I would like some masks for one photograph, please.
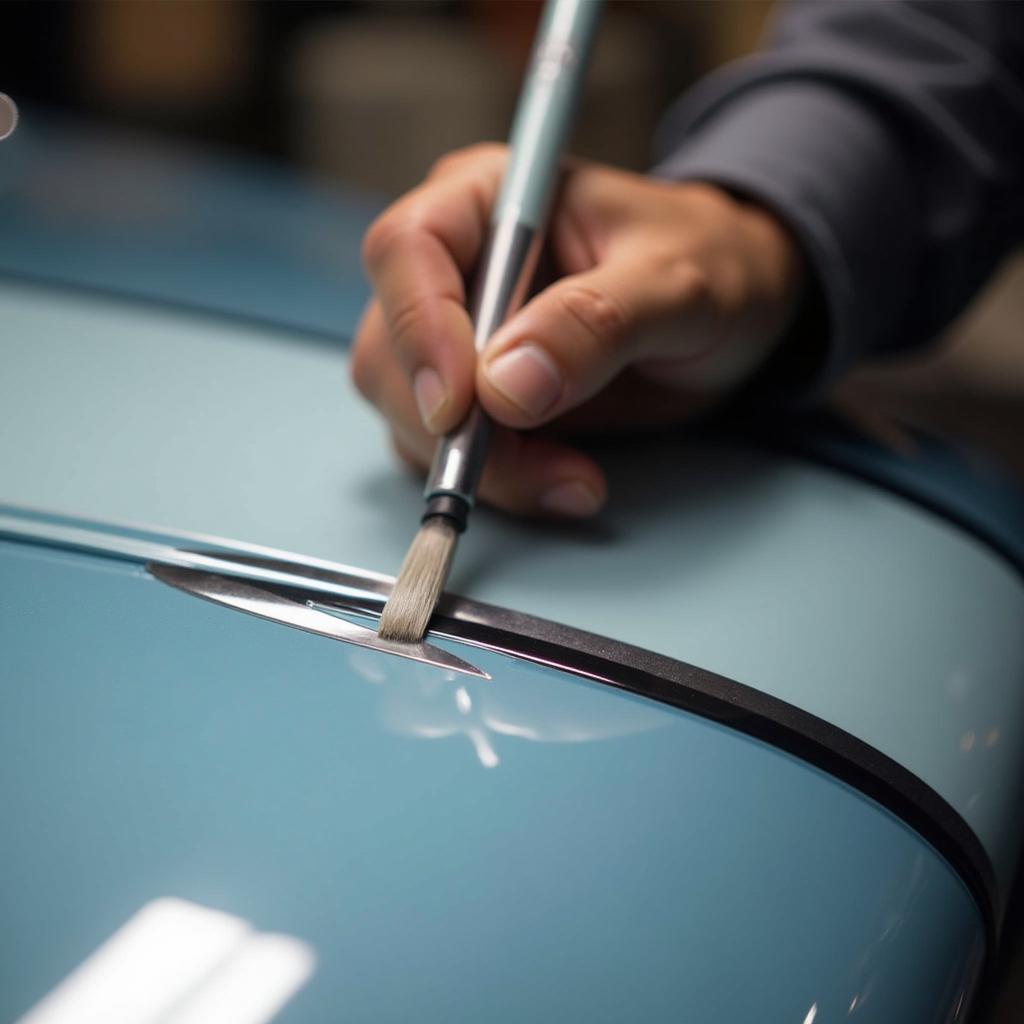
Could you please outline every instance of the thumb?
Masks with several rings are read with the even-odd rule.
[[[582,273],[563,278],[536,296],[495,334],[482,355],[477,373],[477,392],[482,405],[495,420],[511,427],[526,428],[542,424],[577,406],[599,392],[632,361],[670,355],[677,358],[706,349],[711,344],[712,306],[703,272],[694,264],[653,265],[651,260],[619,257]]]

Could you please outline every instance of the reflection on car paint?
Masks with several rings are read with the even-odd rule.
[[[502,747],[518,741],[545,743],[587,743],[667,728],[671,721],[658,706],[640,701],[623,701],[617,707],[593,701],[587,690],[560,686],[557,705],[552,702],[551,681],[545,674],[523,671],[514,688],[493,686],[491,678],[504,656],[478,649],[473,655],[481,668],[490,672],[485,679],[442,671],[430,665],[400,662],[365,651],[352,651],[346,663],[355,675],[378,688],[380,721],[393,734],[428,740],[465,736],[483,768],[499,767]]]
[[[85,1021],[101,1021],[105,1024],[267,1024],[312,975],[317,958],[309,944],[290,936],[257,932],[245,919],[178,898],[159,898],[145,905],[38,1003],[17,1024],[81,1024]]]

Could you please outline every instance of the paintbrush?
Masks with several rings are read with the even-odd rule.
[[[507,164],[477,276],[470,309],[477,352],[481,352],[493,334],[523,302],[535,268],[560,161],[574,113],[587,58],[601,8],[601,0],[548,0],[514,119]],[[382,612],[378,632],[382,638],[410,642],[422,639],[452,565],[459,535],[465,530],[486,456],[491,422],[476,402],[464,422],[439,442],[424,490],[426,505],[419,529],[402,564],[392,593]]]

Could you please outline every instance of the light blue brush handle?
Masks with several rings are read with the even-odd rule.
[[[525,297],[542,239],[544,223],[557,179],[559,162],[572,122],[590,48],[602,5],[601,0],[548,0],[515,118],[510,141],[510,154],[475,285],[471,309],[476,350],[482,351],[501,324],[516,310]],[[490,423],[480,406],[475,402],[464,421],[439,443],[425,484],[426,517],[446,515],[460,530],[464,529],[481,475],[489,443]]]
[[[520,97],[510,138],[510,159],[494,213],[494,222],[510,218],[535,230],[541,227],[557,178],[558,164],[569,134],[589,52],[603,4],[602,0],[550,0],[545,8],[530,66]]]

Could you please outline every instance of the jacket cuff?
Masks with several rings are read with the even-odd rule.
[[[817,395],[861,356],[901,347],[900,326],[905,321],[907,297],[920,259],[913,226],[919,215],[912,175],[889,125],[868,105],[819,81],[784,79],[765,82],[717,98],[702,89],[670,113],[663,133],[678,141],[653,169],[654,175],[671,180],[698,180],[716,184],[773,211],[801,244],[812,276],[808,303],[768,370],[769,388],[791,397]]]

